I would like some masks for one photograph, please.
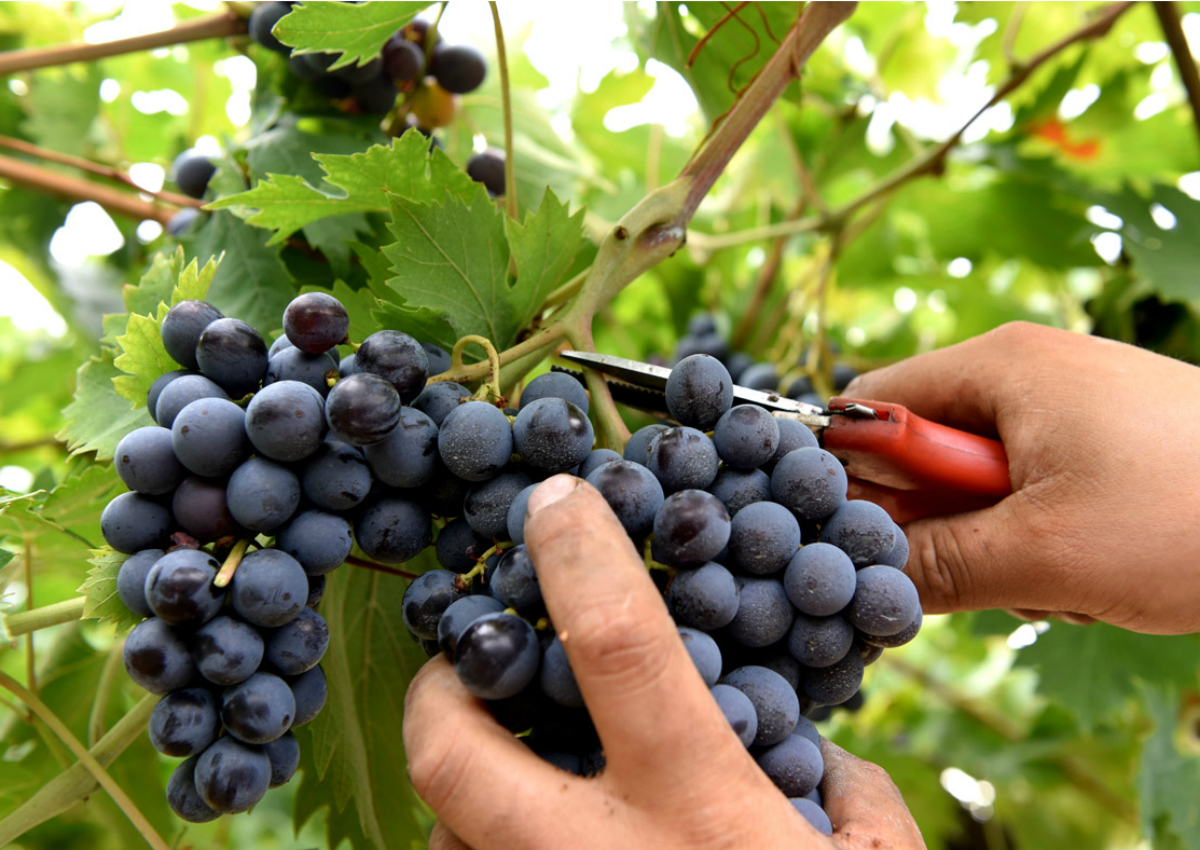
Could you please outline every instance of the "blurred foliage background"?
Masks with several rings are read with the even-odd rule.
[[[694,313],[711,311],[730,346],[776,363],[782,374],[808,373],[826,391],[835,360],[865,370],[1022,319],[1123,340],[1193,362],[1200,358],[1200,127],[1179,69],[1200,55],[1200,3],[866,3],[826,42],[730,165],[694,219],[686,248],[629,286],[598,319],[597,349],[637,358],[669,356]],[[860,711],[835,710],[822,732],[892,772],[933,848],[1200,848],[1200,637],[1148,638],[1101,626],[1023,624],[1001,613],[929,618],[921,638],[870,668]],[[70,598],[83,579],[101,508],[116,484],[105,453],[138,416],[97,393],[115,373],[111,344],[131,306],[131,289],[153,257],[182,243],[188,259],[228,251],[210,295],[220,307],[274,333],[284,304],[303,286],[364,288],[368,272],[344,246],[349,235],[376,249],[386,238],[380,214],[349,234],[326,221],[283,245],[226,211],[176,241],[156,222],[6,183],[0,190],[0,583],[9,612]],[[595,3],[586,28],[564,3],[504,3],[513,87],[518,198],[532,206],[548,185],[598,232],[675,174],[796,20],[798,4]],[[0,136],[120,169],[150,191],[162,188],[174,155],[196,144],[222,156],[217,194],[237,193],[272,172],[322,178],[310,152],[348,154],[388,140],[377,120],[304,98],[288,80],[281,58],[235,36],[11,74],[0,88]],[[183,846],[257,847],[371,846],[348,804],[348,774],[361,768],[342,753],[320,768],[306,755],[304,784],[271,793],[251,815],[183,829],[166,808],[163,789],[171,767],[142,736],[109,768],[161,834]],[[141,696],[124,680],[111,628],[87,622],[51,628],[0,652],[0,669],[27,683],[33,670],[42,697],[81,740],[93,742]],[[0,49],[116,39],[212,13],[216,5],[100,2],[0,3]],[[45,730],[8,698],[0,702],[0,820],[16,810],[72,761]],[[134,848],[142,840],[103,792],[17,838],[22,848]],[[484,145],[504,146],[498,74],[460,101],[458,119],[435,135],[456,164]],[[422,846],[429,819],[411,793],[389,798],[390,781],[407,790],[403,762],[371,765],[370,784],[390,806],[386,846]],[[482,5],[453,5],[444,13],[443,32],[494,54],[490,17]],[[400,729],[395,699],[365,706],[354,721]],[[103,183],[103,178],[10,149],[0,154]],[[411,663],[376,656],[368,667],[380,678]],[[89,420],[86,440],[70,430]]]

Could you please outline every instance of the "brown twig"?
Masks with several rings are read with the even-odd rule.
[[[202,207],[205,202],[171,192],[150,190],[140,186],[125,172],[120,169],[43,148],[20,139],[0,135],[0,147],[52,162],[72,167],[116,181],[163,201],[180,206]]]
[[[418,577],[417,574],[411,573],[354,556],[350,556],[345,559],[345,563],[350,565],[400,577],[408,580],[412,580]]]
[[[732,18],[736,17],[737,12],[747,5],[747,2],[741,2],[731,10],[729,10],[699,39],[690,52],[685,63],[685,68],[690,69],[694,63],[699,53],[708,42],[721,28],[726,23]]]
[[[1177,2],[1153,2],[1153,7],[1166,40],[1170,47],[1190,104],[1197,133],[1200,134],[1200,77],[1182,26]]]
[[[83,61],[93,61],[107,57],[212,38],[236,35],[246,32],[247,23],[245,18],[231,9],[182,23],[168,30],[95,44],[80,42],[10,51],[0,53],[0,75]]]
[[[165,225],[177,211],[177,207],[160,205],[91,181],[65,175],[8,156],[0,155],[0,177],[13,183],[39,192],[71,201],[94,201],[111,213],[117,213],[139,219],[153,219]]]

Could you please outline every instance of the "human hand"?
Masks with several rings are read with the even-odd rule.
[[[1056,612],[1076,622],[1101,621],[1147,633],[1200,632],[1200,572],[1195,561],[1200,542],[1200,442],[1195,438],[1200,415],[1200,369],[1132,346],[1025,323],[1013,323],[963,343],[859,376],[845,391],[846,396],[896,402],[932,420],[1003,440],[1014,493],[993,507],[961,514],[917,520],[904,526],[912,549],[906,570],[917,586],[926,613],[1002,607],[1030,617]]]
[[[413,680],[405,703],[404,736],[414,788],[441,817],[430,847],[446,848],[641,848],[818,847],[907,849],[925,847],[913,821],[887,773],[824,742],[823,802],[836,831],[831,839],[820,835],[796,812],[739,741],[689,658],[661,597],[620,523],[594,487],[562,474],[548,480],[531,495],[525,538],[549,613],[561,637],[605,750],[607,765],[600,775],[584,780],[545,763],[494,719],[485,706],[467,692],[444,657],[431,660]]]

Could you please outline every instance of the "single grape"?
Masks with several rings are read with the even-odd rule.
[[[788,508],[773,502],[765,501],[746,506],[732,520],[728,546],[729,554],[736,566],[744,572],[754,575],[771,575],[783,570],[799,549],[801,536],[799,524]]]
[[[266,640],[265,659],[281,676],[297,676],[318,665],[327,650],[330,637],[328,627],[323,617],[311,608],[305,607],[296,618],[273,632]]]
[[[472,694],[481,699],[501,699],[515,695],[530,683],[537,673],[541,654],[533,628],[524,619],[502,612],[481,616],[464,630],[457,641],[454,666],[459,679]]]
[[[298,768],[300,756],[300,747],[295,735],[289,731],[279,738],[262,746],[263,752],[269,757],[271,769],[269,788],[279,787],[290,781]]]
[[[709,356],[722,361],[728,356],[728,347],[720,334],[714,332],[696,336],[685,336],[679,340],[674,353],[673,361],[677,364],[687,358],[699,354]]]
[[[381,563],[390,564],[402,563],[415,557],[432,541],[432,527],[430,513],[418,504],[404,499],[382,496],[370,499],[361,508],[355,523],[355,535],[358,544],[369,557]]]
[[[418,494],[422,504],[434,515],[445,518],[460,517],[463,511],[463,504],[467,494],[473,486],[474,482],[464,480],[451,473],[439,456],[435,466],[436,471],[432,482],[420,490]]]
[[[585,414],[589,412],[589,397],[585,388],[574,376],[559,372],[548,372],[533,379],[522,391],[520,401],[521,410],[541,398],[560,398],[573,404]],[[503,194],[502,190],[494,194]]]
[[[149,723],[149,736],[152,744],[157,751],[171,757],[186,757],[198,754],[215,741],[220,730],[220,721],[217,701],[213,694],[204,688],[188,688],[169,693],[154,706]]]
[[[672,417],[683,425],[705,431],[711,429],[732,405],[733,395],[733,384],[728,372],[718,358],[702,354],[698,354],[683,358],[672,370],[665,389],[667,405]]]
[[[354,447],[334,440],[326,440],[304,463],[301,474],[301,487],[304,497],[318,507],[332,511],[347,511],[362,503],[369,494],[372,482],[371,471],[360,451]]]
[[[720,677],[722,666],[722,657],[716,642],[706,633],[690,627],[678,627],[678,633],[693,663],[696,667],[707,687],[711,688],[715,685]]]
[[[258,630],[249,624],[230,616],[222,615],[210,620],[198,629],[194,635],[192,653],[197,669],[204,678],[216,685],[226,686],[236,684],[250,677],[260,666],[264,652],[264,642]]]
[[[478,484],[469,491],[463,505],[464,517],[477,535],[485,540],[502,540],[508,537],[507,517],[510,507],[521,492],[531,486],[530,478],[517,470],[502,473],[489,481]]]
[[[175,489],[183,478],[184,470],[172,449],[171,430],[158,426],[145,426],[134,430],[125,435],[116,447],[113,460],[118,474],[129,489],[147,495],[164,495]]]
[[[421,342],[420,345],[425,350],[428,357],[428,374],[431,376],[437,375],[449,370],[451,368],[452,362],[450,353],[439,346],[428,342]]]
[[[323,599],[326,587],[326,575],[322,574],[320,575],[308,575],[308,581],[309,589],[306,601],[306,607],[316,609],[320,604]]]
[[[833,514],[846,500],[848,480],[845,470],[838,459],[822,449],[802,448],[789,453],[777,462],[771,476],[772,495],[775,501],[790,509],[802,520],[820,520]]]
[[[172,503],[172,511],[178,523],[184,530],[202,543],[215,541],[234,536],[246,536],[247,532],[240,527],[229,511],[226,499],[226,486],[224,481],[214,481],[190,475],[176,489]]]
[[[791,558],[784,575],[784,587],[791,602],[799,611],[812,616],[829,616],[840,611],[848,605],[854,594],[857,581],[856,571],[850,558],[838,548],[826,543],[815,543],[803,547]]]
[[[859,654],[863,661],[864,667],[869,666],[879,659],[883,655],[884,648],[866,643],[862,638],[862,633],[856,633],[856,638],[854,648]]]
[[[234,609],[242,618],[257,626],[275,628],[290,622],[304,609],[308,590],[307,578],[300,564],[287,553],[274,549],[253,550],[244,556],[229,586],[229,596]]]
[[[713,441],[721,460],[733,468],[742,469],[753,469],[769,461],[773,456],[778,446],[780,437],[776,419],[763,408],[748,404],[739,404],[731,408],[719,419],[714,428]]]
[[[717,319],[714,314],[706,312],[697,312],[688,318],[687,327],[687,335],[695,337],[704,336],[710,334],[718,333]],[[741,354],[745,357],[749,360],[749,355]]]
[[[431,640],[437,639],[439,622],[444,613],[453,603],[467,595],[457,588],[457,576],[448,570],[433,570],[420,575],[410,583],[403,596],[401,603],[402,618],[407,628],[420,638]]]
[[[195,766],[195,787],[203,801],[214,810],[223,814],[234,814],[247,811],[263,798],[269,786],[271,766],[268,756],[258,747],[248,746],[229,735],[219,739],[201,754]]]
[[[486,75],[487,66],[483,54],[471,46],[463,45],[438,45],[433,52],[430,65],[430,72],[437,80],[438,84],[448,92],[456,94],[466,94],[479,87]]]
[[[197,375],[198,373],[185,369],[180,369],[167,372],[155,379],[152,383],[147,393],[146,406],[151,419],[157,423],[157,402],[164,388],[177,378],[189,375]]]
[[[754,364],[753,358],[747,352],[733,352],[723,361],[735,385],[741,385],[740,382],[741,375]]]
[[[206,622],[218,614],[225,600],[225,590],[212,584],[221,566],[208,552],[196,549],[177,549],[166,554],[156,562],[147,574],[145,581],[145,595],[147,603],[159,619],[171,625],[191,624],[196,625]]]
[[[475,534],[468,522],[462,518],[457,518],[448,522],[439,532],[435,545],[435,554],[440,566],[457,574],[466,573],[476,566],[477,560],[491,545],[489,541]]]
[[[191,402],[201,399],[210,398],[228,399],[226,392],[214,382],[202,375],[189,373],[181,375],[163,386],[155,403],[154,420],[162,427],[170,429],[178,413]]]
[[[671,427],[665,424],[655,423],[644,427],[635,432],[626,443],[623,454],[625,460],[634,462],[643,466],[647,466],[650,445],[654,438]]]
[[[850,652],[856,632],[846,619],[840,616],[812,617],[803,613],[797,613],[788,637],[788,648],[794,658],[809,668],[822,668],[831,666],[842,660]]]
[[[787,797],[801,797],[816,788],[824,773],[824,764],[819,748],[802,736],[791,735],[755,757],[760,767]]]
[[[666,498],[656,515],[653,526],[656,542],[660,546],[663,559],[671,566],[683,567],[701,565],[713,559],[724,549],[729,537],[731,524],[724,506],[712,495],[700,490],[683,490]]]
[[[631,538],[639,539],[649,533],[654,527],[656,517],[664,503],[663,487],[651,472],[643,466],[630,461],[614,460],[601,466],[589,475],[587,481],[601,493]]]
[[[311,722],[321,711],[325,703],[327,695],[327,681],[322,668],[318,665],[300,676],[287,679],[294,696],[296,710],[292,725],[293,729]]]
[[[729,626],[729,635],[736,643],[749,647],[763,647],[771,645],[785,636],[792,624],[794,611],[779,579],[737,576],[735,580],[739,590],[739,605],[737,613]]]
[[[788,737],[796,727],[800,716],[800,704],[796,693],[780,675],[763,667],[745,666],[734,670],[724,677],[722,683],[736,688],[748,697],[754,707],[758,725],[753,744],[759,748],[776,744]]]
[[[505,606],[513,608],[522,613],[534,613],[542,607],[542,596],[536,570],[525,546],[519,545],[505,551],[488,577],[488,585],[491,595],[503,602]]]
[[[774,364],[762,362],[754,364],[746,368],[739,377],[738,385],[746,388],[770,392],[775,392],[779,384],[779,376]]]
[[[281,736],[290,728],[295,711],[295,703],[292,691],[284,680],[271,673],[258,672],[243,682],[225,689],[222,696],[221,719],[227,731],[241,741],[250,744],[264,744]]]
[[[397,424],[383,440],[367,446],[364,451],[366,459],[376,478],[389,486],[403,488],[417,488],[426,484],[433,478],[437,453],[438,427],[429,416],[413,408],[402,406]]]
[[[506,517],[506,528],[509,539],[518,544],[524,544],[524,527],[529,499],[533,491],[537,487],[537,483],[532,483],[519,492],[509,507]]]
[[[837,547],[848,555],[857,568],[876,564],[890,553],[895,544],[896,526],[884,509],[870,502],[859,500],[850,500],[843,505],[822,525],[821,540]]]
[[[294,514],[300,502],[300,487],[298,478],[289,468],[261,457],[253,457],[238,467],[230,477],[226,489],[226,498],[230,513],[239,524],[253,531],[271,533],[283,526]]]
[[[459,637],[465,628],[483,615],[504,611],[503,603],[491,596],[483,595],[461,596],[446,608],[439,619],[437,629],[437,639],[439,646],[448,658],[453,658]]]
[[[209,182],[216,169],[210,158],[193,150],[186,150],[175,159],[172,167],[175,183],[184,194],[196,199],[203,198],[207,190]]]
[[[169,806],[178,817],[189,823],[207,823],[220,817],[220,813],[211,808],[200,796],[196,789],[194,772],[200,756],[196,755],[179,764],[172,773],[167,784],[167,798]]]
[[[503,151],[489,149],[473,155],[468,161],[466,171],[469,177],[476,182],[483,184],[491,198],[499,197],[505,195],[505,159]]]
[[[367,337],[356,352],[356,371],[375,374],[392,384],[405,404],[414,400],[425,387],[429,365],[428,354],[420,344],[409,335],[393,330],[381,330]]]
[[[697,569],[678,572],[671,582],[668,595],[668,601],[673,615],[679,623],[699,629],[708,631],[728,625],[736,615],[739,603],[739,591],[733,575],[722,565],[710,562]]]
[[[710,691],[735,733],[744,746],[749,747],[754,741],[757,735],[758,720],[754,704],[750,700],[742,691],[727,684],[716,684]]]
[[[352,353],[340,358],[338,365],[338,373],[341,378],[345,378],[356,373],[357,369],[356,362],[356,355]]]
[[[543,653],[539,677],[539,683],[543,692],[557,704],[569,707],[578,708],[584,706],[584,700],[560,637],[555,636]]]
[[[707,489],[723,503],[732,519],[742,508],[754,503],[771,500],[770,477],[761,470],[738,470],[722,466],[713,482]]]
[[[859,636],[864,643],[876,648],[894,648],[905,645],[913,640],[919,632],[923,622],[923,612],[918,610],[916,617],[910,624],[900,631],[890,636],[879,636],[859,632]],[[868,663],[865,658],[863,663]]]
[[[819,443],[814,433],[804,424],[796,420],[785,417],[776,417],[776,424],[779,431],[779,440],[775,452],[767,463],[772,467],[787,454],[799,448],[819,448]]]
[[[873,566],[858,570],[855,594],[846,611],[846,617],[854,627],[867,634],[885,637],[897,634],[910,626],[915,620],[920,609],[920,603],[917,591],[911,580],[903,572],[887,566]]]
[[[821,668],[810,668],[805,671],[802,683],[802,688],[805,695],[814,702],[827,705],[834,705],[842,703],[857,692],[862,682],[864,666],[861,654],[851,652],[835,664]]]
[[[292,4],[283,2],[264,2],[257,5],[250,14],[248,25],[248,30],[251,38],[256,42],[271,51],[286,55],[290,54],[291,48],[281,42],[274,36],[272,29],[279,20],[290,12]]]
[[[101,533],[108,545],[121,553],[132,554],[144,549],[166,548],[171,524],[171,513],[163,506],[149,497],[133,492],[119,494],[107,504],[101,514],[100,521]]]
[[[401,410],[400,396],[391,384],[374,374],[357,372],[349,377],[341,380],[331,389],[325,404],[325,413],[329,428],[339,440],[353,446],[366,446],[383,440],[399,421]]]
[[[136,625],[127,637],[123,649],[123,663],[131,679],[142,688],[154,694],[163,695],[186,686],[195,674],[195,667],[187,645],[183,638],[166,623],[156,618],[149,618]]]
[[[562,398],[546,397],[522,406],[512,425],[512,437],[515,450],[527,464],[550,473],[562,472],[580,464],[591,452],[594,440],[593,428],[584,411]]]
[[[216,383],[233,398],[239,398],[256,390],[266,373],[268,364],[267,347],[259,332],[245,322],[230,318],[221,318],[209,324],[202,333],[196,346],[196,356],[201,372]]]
[[[240,407],[227,399],[211,398],[191,402],[179,412],[175,419],[170,432],[173,451],[179,462],[193,474],[210,478],[221,478],[229,475],[250,455],[251,445],[246,433],[246,414]]]
[[[702,490],[710,486],[715,479],[719,468],[719,457],[713,442],[702,432],[694,428],[681,426],[668,429],[652,439],[648,450],[646,466],[659,479],[665,493],[669,494],[688,489]]]
[[[452,474],[464,480],[475,482],[488,480],[498,474],[509,461],[513,451],[513,434],[509,421],[499,409],[482,401],[460,405],[446,416],[439,429],[438,442],[440,457]]]
[[[470,390],[455,382],[444,381],[428,384],[411,404],[413,408],[427,415],[436,425],[440,427],[445,417],[465,400],[472,398],[472,394]]]
[[[255,395],[246,408],[245,429],[249,439],[259,453],[275,461],[294,462],[309,457],[321,447],[326,433],[325,409],[321,394],[306,384],[295,381],[281,381],[265,387]]]
[[[163,319],[160,330],[163,345],[169,355],[178,363],[187,369],[194,370],[199,369],[196,350],[199,338],[208,325],[224,316],[217,308],[205,301],[193,300],[185,300],[171,307]]]
[[[275,546],[293,556],[310,576],[323,575],[331,572],[341,565],[350,554],[354,540],[350,524],[347,520],[335,514],[314,509],[299,512],[278,531]]]
[[[622,460],[622,455],[610,449],[604,448],[593,450],[583,462],[580,466],[577,475],[585,480],[595,471],[600,467],[610,462]]]
[[[340,375],[340,367],[332,352],[313,354],[306,353],[293,346],[289,346],[279,353],[270,356],[267,371],[263,383],[267,386],[283,381],[296,381],[311,387],[325,399],[330,390],[329,379]],[[286,341],[286,337],[280,338]]]
[[[182,237],[197,228],[192,226],[206,218],[200,210],[193,207],[184,207],[175,212],[168,220],[165,226],[167,234],[177,238]]]
[[[894,528],[895,541],[891,550],[877,561],[878,564],[891,566],[902,570],[906,567],[910,554],[909,542],[902,528],[897,524]]]
[[[343,304],[328,293],[308,292],[295,297],[286,308],[283,317],[284,333],[297,349],[312,354],[325,352],[348,339],[349,317]]]
[[[133,554],[122,563],[118,573],[116,583],[118,595],[122,602],[131,612],[140,617],[150,617],[154,615],[145,598],[145,579],[152,566],[166,553],[160,549],[146,549]]]
[[[269,360],[273,359],[276,355],[286,350],[294,347],[293,343],[284,334],[275,339],[272,343],[268,350],[268,354]]]
[[[397,82],[410,82],[423,75],[425,67],[425,55],[421,46],[406,38],[402,30],[392,35],[384,45],[382,55],[385,70],[391,79]]]
[[[833,830],[831,822],[828,816],[818,803],[808,798],[789,798],[789,800],[798,813],[802,815],[808,823],[821,834],[827,836],[832,836]]]

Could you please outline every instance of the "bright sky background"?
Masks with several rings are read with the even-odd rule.
[[[580,26],[580,7],[557,0],[504,0],[500,11],[509,36],[529,35],[522,46],[530,60],[551,82],[538,96],[539,102],[553,113],[575,94],[576,84],[589,91],[612,69],[627,71],[637,67],[637,56],[620,43],[627,32],[620,1],[588,3],[586,26]],[[859,107],[873,116],[868,131],[868,146],[882,155],[894,144],[893,126],[899,122],[921,138],[940,140],[958,128],[993,92],[986,82],[987,64],[979,61],[954,67],[940,83],[937,100],[914,99],[897,92],[881,103],[868,96]],[[612,111],[605,122],[614,132],[651,121],[661,123],[669,134],[681,135],[695,116],[696,102],[680,75],[653,60],[647,69],[657,83],[642,103]],[[123,238],[106,212],[93,202],[75,206],[51,243],[52,259],[64,269],[77,268],[93,257],[109,254],[123,247]],[[157,0],[84,0],[90,12],[100,16],[122,10],[114,19],[94,24],[85,31],[86,41],[100,42],[169,28],[173,23],[171,4]],[[66,332],[66,323],[13,267],[0,262],[0,316],[8,315],[23,330],[43,329],[56,337]],[[460,0],[449,5],[440,25],[449,40],[488,46],[494,37],[488,5],[480,0]],[[1131,45],[1139,61],[1155,66],[1151,94],[1136,108],[1134,118],[1144,120],[1167,107],[1166,90],[1173,85],[1174,72],[1166,45],[1160,41]],[[925,26],[932,35],[947,38],[964,52],[996,28],[991,20],[975,26],[954,22],[955,3],[944,0],[929,2]],[[248,124],[256,69],[247,58],[238,56],[220,62],[217,73],[229,79],[234,91],[225,107],[234,125]],[[146,113],[187,114],[188,102],[176,91],[165,89],[131,93],[133,107]],[[965,135],[966,142],[981,140],[992,130],[1003,131],[1012,126],[1012,110],[1004,103],[984,114]],[[1093,85],[1068,92],[1059,109],[1064,120],[1080,115],[1097,99],[1100,90]],[[847,64],[856,71],[871,72],[872,60],[857,37],[840,39]],[[162,187],[166,174],[157,163],[135,163],[129,171],[136,182],[151,191]],[[1098,254],[1111,264],[1121,253],[1120,235],[1111,232],[1098,235],[1093,242]],[[1200,14],[1186,14],[1183,25],[1196,54],[1200,52]],[[1089,219],[1101,227],[1120,228],[1120,219],[1098,206],[1089,211]],[[1200,201],[1200,171],[1181,178],[1179,188]],[[137,228],[137,238],[147,243],[161,235],[162,226],[148,220]],[[121,82],[109,78],[100,84],[100,96],[109,102],[121,94]],[[969,261],[958,257],[946,271],[956,277],[970,273]],[[190,0],[185,4],[201,10],[215,10],[218,0]],[[208,135],[195,142],[200,150],[217,150],[218,140]],[[553,123],[558,132],[570,133],[565,111]],[[897,307],[908,302],[907,293],[897,291]],[[1168,221],[1169,211],[1155,211],[1156,220]],[[167,49],[184,58],[187,48]],[[23,88],[19,81],[12,82],[15,92]]]

